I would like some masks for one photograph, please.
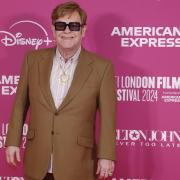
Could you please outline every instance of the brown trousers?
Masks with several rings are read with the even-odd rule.
[[[47,173],[45,177],[44,176],[43,180],[54,180],[54,177],[52,173]]]
[[[53,174],[51,173],[47,173],[43,179],[41,180],[55,180]],[[27,176],[24,176],[24,180],[36,180],[32,178]]]

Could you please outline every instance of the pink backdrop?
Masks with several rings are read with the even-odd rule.
[[[179,50],[180,44],[180,15],[179,10],[180,2],[176,0],[121,0],[107,1],[77,0],[88,13],[88,30],[83,44],[85,48],[98,53],[112,60],[115,68],[115,76],[117,84],[117,102],[118,106],[117,123],[117,162],[114,176],[108,179],[115,180],[180,180],[179,162],[180,138],[180,125],[179,121],[180,113],[178,105],[180,100],[180,76],[179,78],[180,56]],[[0,180],[15,180],[22,179],[22,163],[16,169],[9,166],[5,163],[4,146],[8,122],[19,77],[19,72],[25,52],[30,49],[37,49],[53,46],[50,24],[51,24],[50,15],[53,8],[62,1],[52,0],[33,0],[29,1],[19,0],[8,1],[2,1],[0,8],[0,111]],[[24,135],[22,147],[22,154],[26,140],[27,125],[24,126]]]

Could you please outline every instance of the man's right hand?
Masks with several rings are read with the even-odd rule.
[[[16,166],[16,159],[19,163],[21,161],[20,158],[20,148],[15,146],[8,146],[6,149],[5,154],[6,152],[6,159],[7,163],[11,165]]]

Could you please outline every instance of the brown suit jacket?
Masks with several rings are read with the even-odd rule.
[[[82,49],[79,60],[74,75],[72,83],[67,95],[58,109],[56,109],[50,90],[50,76],[55,48],[49,48],[27,53],[21,71],[18,87],[9,125],[6,143],[6,146],[14,145],[15,146],[20,146],[21,141],[22,129],[28,108],[30,107],[30,114],[29,127],[27,135],[27,142],[24,157],[24,161],[25,179],[31,179],[42,180],[47,171],[51,152],[53,152],[54,161],[53,162],[53,172],[56,180],[95,180],[96,159],[101,158],[115,160],[115,125],[116,103],[116,92],[113,69],[112,63],[94,54]],[[99,109],[100,115],[100,134],[98,144],[95,143],[95,122],[97,109]]]

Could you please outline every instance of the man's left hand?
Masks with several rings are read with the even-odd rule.
[[[98,162],[97,166],[98,165],[97,169],[96,174],[99,174],[99,179],[103,179],[102,178],[104,179],[108,177],[108,176],[112,176],[112,175],[114,171],[115,164],[114,161],[105,159],[99,159]]]

